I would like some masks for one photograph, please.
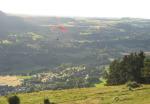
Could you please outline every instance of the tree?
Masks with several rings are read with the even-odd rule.
[[[115,60],[110,64],[109,73],[107,77],[106,76],[107,80],[107,83],[111,84],[109,85],[117,84],[121,84],[120,80],[119,82],[120,78],[120,74],[122,73],[119,73],[120,71],[119,72],[120,68],[120,61],[119,60]]]
[[[150,83],[150,57],[148,57],[147,59],[146,57],[144,64],[144,68],[142,70],[142,83]]]
[[[107,83],[110,85],[124,84],[125,83],[128,81],[132,81],[141,82],[141,75],[142,77],[141,71],[142,73],[142,69],[144,66],[144,61],[145,57],[144,52],[140,51],[142,52],[136,53],[132,53],[129,55],[124,56],[121,60],[117,59],[119,60],[115,60],[110,64],[108,73],[106,79],[107,77]]]

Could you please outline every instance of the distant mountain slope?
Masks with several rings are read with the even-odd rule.
[[[129,52],[137,51],[141,50],[149,52],[150,50],[150,20],[146,19],[126,18],[116,19],[94,18],[72,18],[50,17],[18,17],[7,14],[0,12],[0,71],[8,73],[17,72],[26,72],[34,70],[43,69],[54,69],[58,66],[62,64],[70,63],[76,65],[83,64],[91,66],[100,66],[109,64],[111,60],[117,57],[120,57],[125,54]]]
[[[8,33],[15,32],[22,32],[29,31],[33,29],[33,26],[30,26],[32,25],[26,22],[21,18],[16,16],[11,16],[13,15],[6,14],[1,11],[0,12],[0,35],[1,37],[7,35]]]

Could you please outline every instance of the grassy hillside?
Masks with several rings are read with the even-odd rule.
[[[37,92],[25,94],[21,94],[17,95],[21,98],[21,104],[43,104],[43,99],[48,97],[50,100],[51,101],[56,103],[57,104],[150,104],[150,85],[143,85],[143,87],[133,90],[135,91],[130,91],[124,86],[107,86],[95,88],[90,88],[74,89],[66,90],[48,91]],[[0,104],[7,104],[6,99],[5,97],[0,97]],[[119,99],[120,100],[116,101],[113,99],[115,98],[118,97]]]

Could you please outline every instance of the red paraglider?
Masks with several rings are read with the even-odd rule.
[[[66,30],[65,26],[61,25],[59,27],[58,25],[58,30],[59,28],[61,32],[67,32],[67,28]]]
[[[56,41],[57,40],[60,40],[60,37],[64,38],[63,37],[63,33],[65,33],[69,30],[62,24],[54,24],[56,25],[51,25],[50,28],[52,31],[58,32],[58,36],[60,33],[61,35],[57,37]],[[55,17],[58,19],[59,19],[59,17]]]
[[[64,33],[68,31],[66,27],[62,25],[57,25],[59,26],[51,26],[50,29],[54,31],[60,30],[60,31]]]

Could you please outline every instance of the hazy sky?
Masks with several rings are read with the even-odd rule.
[[[8,13],[23,14],[36,15],[40,15],[59,16],[63,16],[90,17],[127,17],[146,18],[150,18],[150,0],[0,0],[0,10],[1,10]]]

